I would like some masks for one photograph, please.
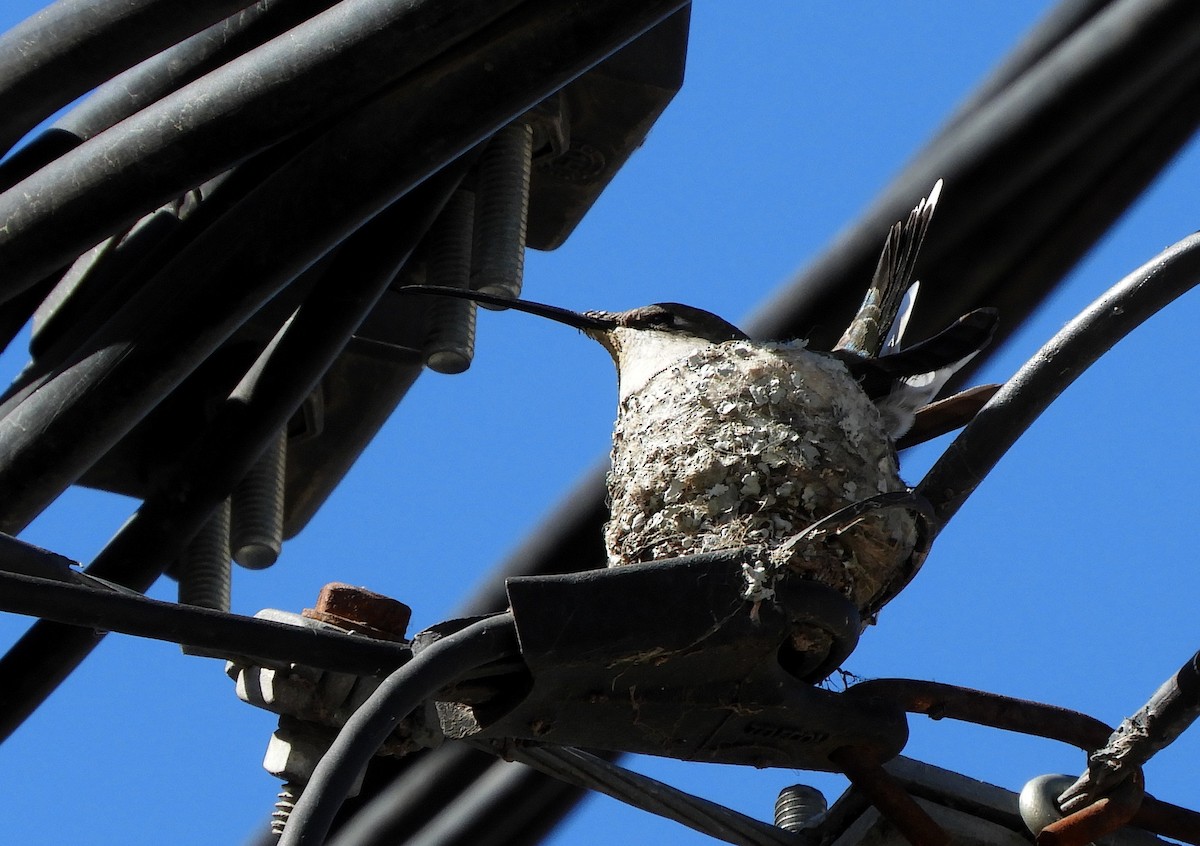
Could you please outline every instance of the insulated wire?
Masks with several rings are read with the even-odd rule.
[[[495,660],[519,654],[514,621],[510,612],[485,618],[418,650],[412,660],[391,674],[346,723],[336,739],[318,765],[290,815],[277,846],[315,846],[324,842],[335,817],[357,778],[399,721],[441,689],[475,668]]]

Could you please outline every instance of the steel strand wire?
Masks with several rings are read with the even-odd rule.
[[[544,775],[535,769],[521,765],[513,766],[466,743],[444,743],[438,748],[400,762],[408,766],[339,825],[331,846],[394,846],[399,843],[432,846],[473,846],[481,841],[496,842],[511,836],[535,837],[550,830],[582,794],[583,788]],[[471,790],[464,792],[463,785],[470,783]]]
[[[292,812],[278,846],[313,846],[324,843],[335,817],[352,785],[398,722],[439,690],[476,668],[494,661],[519,655],[515,624],[510,613],[487,617],[415,651],[413,659],[388,677],[347,722],[319,764]]]
[[[747,846],[794,846],[801,841],[796,834],[744,815],[718,804],[687,793],[578,749],[563,747],[518,747],[495,751],[561,780],[602,793],[639,809],[658,815],[725,842]]]

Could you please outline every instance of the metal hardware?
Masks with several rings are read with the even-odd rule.
[[[475,213],[472,287],[483,292],[515,298],[519,296],[522,288],[534,136],[534,129],[529,123],[519,122],[500,129],[486,147],[479,161]]]
[[[287,444],[286,429],[282,429],[232,493],[230,546],[233,560],[240,565],[249,569],[263,569],[274,564],[281,552],[283,528],[285,475]]]
[[[474,200],[474,194],[460,188],[452,196],[433,225],[427,237],[430,247],[428,278],[430,283],[448,287],[467,288],[470,280]],[[473,357],[475,336],[476,306],[471,301],[441,298],[430,305],[427,334],[424,346],[425,364],[438,373],[454,374],[463,372],[469,368]]]
[[[178,570],[178,596],[180,604],[193,605],[223,611],[229,611],[231,598],[231,560],[229,551],[230,505],[227,498],[217,508],[187,547],[180,560]]]
[[[801,783],[784,787],[778,794],[774,808],[774,819],[775,825],[787,831],[796,832],[819,825],[828,808],[824,795],[816,788]]]

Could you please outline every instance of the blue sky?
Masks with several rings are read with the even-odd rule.
[[[686,301],[737,321],[813,257],[858,213],[1050,4],[1009,0],[817,3],[776,0],[741,5],[707,0],[695,6],[686,86],[571,239],[558,251],[527,258],[526,296],[569,307],[621,309],[654,301]],[[940,538],[918,579],[887,609],[845,666],[861,676],[935,679],[1076,708],[1115,725],[1200,646],[1192,601],[1200,587],[1192,537],[1200,515],[1190,489],[1198,464],[1194,327],[1200,324],[1200,300],[1194,292],[1143,326],[1073,385],[1014,447]],[[476,364],[464,376],[425,375],[319,514],[269,571],[236,573],[234,611],[308,607],[328,580],[360,584],[410,603],[418,629],[445,618],[489,568],[511,551],[606,452],[617,394],[605,352],[571,330],[517,314],[482,313]],[[239,843],[266,817],[277,787],[259,766],[274,719],[237,701],[218,661],[184,657],[173,646],[114,635],[0,751],[0,815],[13,844]],[[977,378],[1002,382],[1068,319],[1121,277],[1200,225],[1200,151],[1193,144]],[[1057,744],[914,716],[907,754],[1014,790],[1043,772],[1080,772],[1084,756]],[[634,759],[631,766],[764,819],[779,788],[796,780],[816,784],[832,801],[845,783],[835,776]],[[135,506],[128,499],[72,491],[30,528],[24,537],[83,561],[90,558]],[[555,843],[590,844],[621,838],[682,844],[708,842],[704,837],[595,796],[555,836]],[[1147,789],[1162,799],[1195,806],[1196,733],[1188,733],[1147,766]],[[914,483],[944,445],[943,441],[907,453],[902,472]],[[12,0],[0,8],[5,29],[42,4]],[[28,624],[24,618],[0,616],[0,646],[15,640]],[[23,349],[0,358],[5,379],[24,362]],[[168,598],[174,586],[164,582],[153,593]]]

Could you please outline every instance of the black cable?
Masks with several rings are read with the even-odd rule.
[[[439,748],[394,762],[403,769],[403,776],[391,778],[385,786],[369,795],[366,786],[353,814],[348,801],[330,846],[395,846],[402,843],[412,846],[435,843],[439,846],[483,846],[500,843],[514,836],[536,839],[553,828],[580,799],[584,789],[547,776],[527,766],[510,764],[466,743],[443,743]],[[380,762],[373,762],[368,778]]]
[[[82,140],[90,138],[185,85],[327,9],[338,0],[259,0],[246,9],[176,44],[105,82],[54,123],[53,128],[71,133]]]
[[[5,190],[105,129],[158,101],[170,93],[265,42],[329,7],[337,0],[259,0],[251,5],[124,71],[98,87],[49,127],[30,139],[0,164],[0,190]]]
[[[294,133],[341,114],[440,55],[503,14],[521,0],[482,2],[465,0],[346,0],[176,91],[76,147],[0,195],[0,262],[5,268],[0,299],[7,299],[138,217]],[[360,161],[357,151],[343,150],[336,153]]]
[[[133,591],[119,591],[97,586],[85,586],[36,576],[0,571],[0,610],[39,617],[71,625],[188,645],[212,654],[224,656],[244,656],[259,661],[295,663],[343,673],[378,675],[389,672],[407,660],[408,647],[396,643],[332,631],[312,629],[204,608],[151,599]]]
[[[44,118],[118,72],[251,4],[252,0],[200,0],[181,4],[172,0],[59,0],[0,36],[0,155]]]
[[[483,619],[415,651],[413,659],[388,677],[347,722],[317,767],[288,820],[278,846],[315,846],[324,842],[334,818],[358,776],[400,720],[442,688],[483,664],[520,654],[514,621],[510,612]]]

